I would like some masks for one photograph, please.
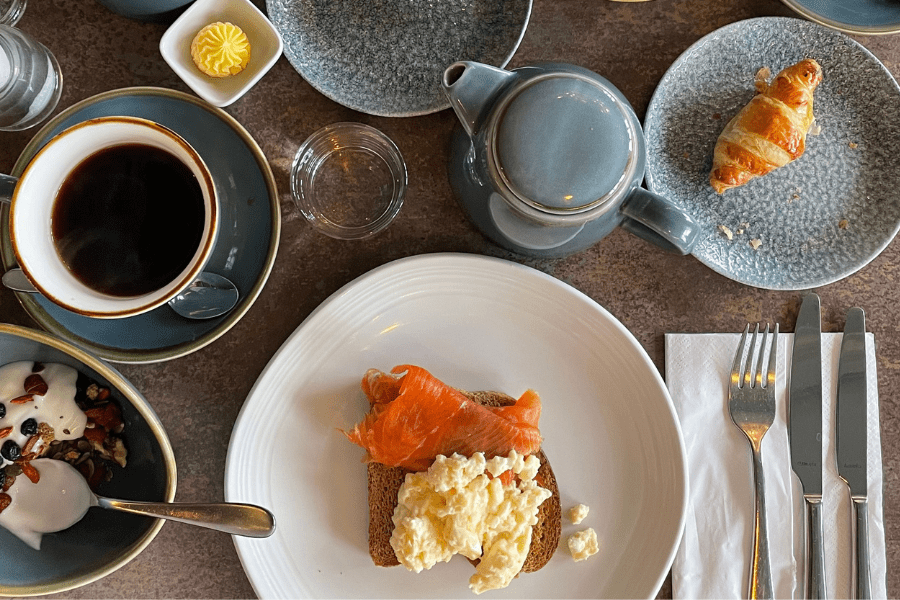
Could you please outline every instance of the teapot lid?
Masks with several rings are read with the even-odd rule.
[[[601,204],[631,179],[631,169],[636,151],[636,133],[631,121],[630,107],[600,82],[577,74],[555,73],[533,79],[508,98],[505,108],[499,109],[492,141],[492,152],[497,170],[511,192],[519,199],[542,211],[560,214],[583,212]]]

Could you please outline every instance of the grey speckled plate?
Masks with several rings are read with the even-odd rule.
[[[829,284],[852,274],[870,262],[891,242],[900,227],[900,114],[900,88],[883,64],[862,46],[841,33],[801,19],[768,17],[737,22],[710,33],[685,51],[663,77],[649,104],[644,124],[648,147],[647,186],[691,212],[704,229],[692,254],[709,267],[731,279],[756,287],[780,290],[802,290]],[[708,183],[714,145],[723,127],[754,95],[753,77],[760,67],[768,66],[773,73],[808,56],[822,64],[824,77],[815,94],[814,112],[822,133],[808,136],[805,154],[799,160],[718,196]],[[718,227],[725,226],[736,233],[730,241]],[[755,251],[749,243],[753,238],[762,242]]]
[[[440,87],[443,70],[457,60],[471,60],[502,67],[508,63],[521,42],[531,13],[532,0],[404,0],[266,0],[268,16],[283,37],[285,55],[297,71],[319,92],[344,106],[369,114],[383,116],[413,116],[432,113],[450,106]]]
[[[900,3],[895,0],[783,0],[784,4],[811,20],[845,32],[857,34],[887,34],[900,32]]]

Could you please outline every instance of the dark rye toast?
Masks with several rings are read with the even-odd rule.
[[[399,491],[409,470],[402,467],[389,467],[379,463],[370,462],[367,467],[369,518],[368,540],[370,554],[375,565],[387,567],[400,565],[390,542],[394,527],[392,518],[398,501]],[[546,456],[541,450],[537,455],[541,464],[535,480],[540,486],[551,491],[552,495],[538,507],[538,520],[532,531],[532,542],[522,572],[534,572],[543,567],[550,559],[558,546],[561,533],[561,506],[557,482]],[[474,401],[486,406],[507,406],[515,403],[515,399],[505,394],[490,391],[462,392]]]

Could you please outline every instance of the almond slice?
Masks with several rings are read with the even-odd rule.
[[[45,380],[37,373],[30,375],[25,379],[24,386],[26,393],[43,396],[48,392],[49,387]]]
[[[32,483],[37,484],[40,479],[40,474],[37,469],[30,464],[30,462],[21,462],[22,473],[31,480]]]

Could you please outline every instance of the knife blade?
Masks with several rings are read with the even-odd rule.
[[[806,513],[806,598],[826,599],[824,561],[824,545],[822,523],[822,410],[823,401],[821,337],[821,309],[818,295],[810,293],[804,296],[796,323],[793,345],[789,397],[789,433],[792,468],[801,482]]]
[[[848,312],[841,345],[838,375],[836,423],[836,456],[839,476],[849,485],[854,515],[853,528],[855,599],[871,599],[868,553],[867,502],[867,390],[866,365],[865,314],[861,308],[851,308]]]

